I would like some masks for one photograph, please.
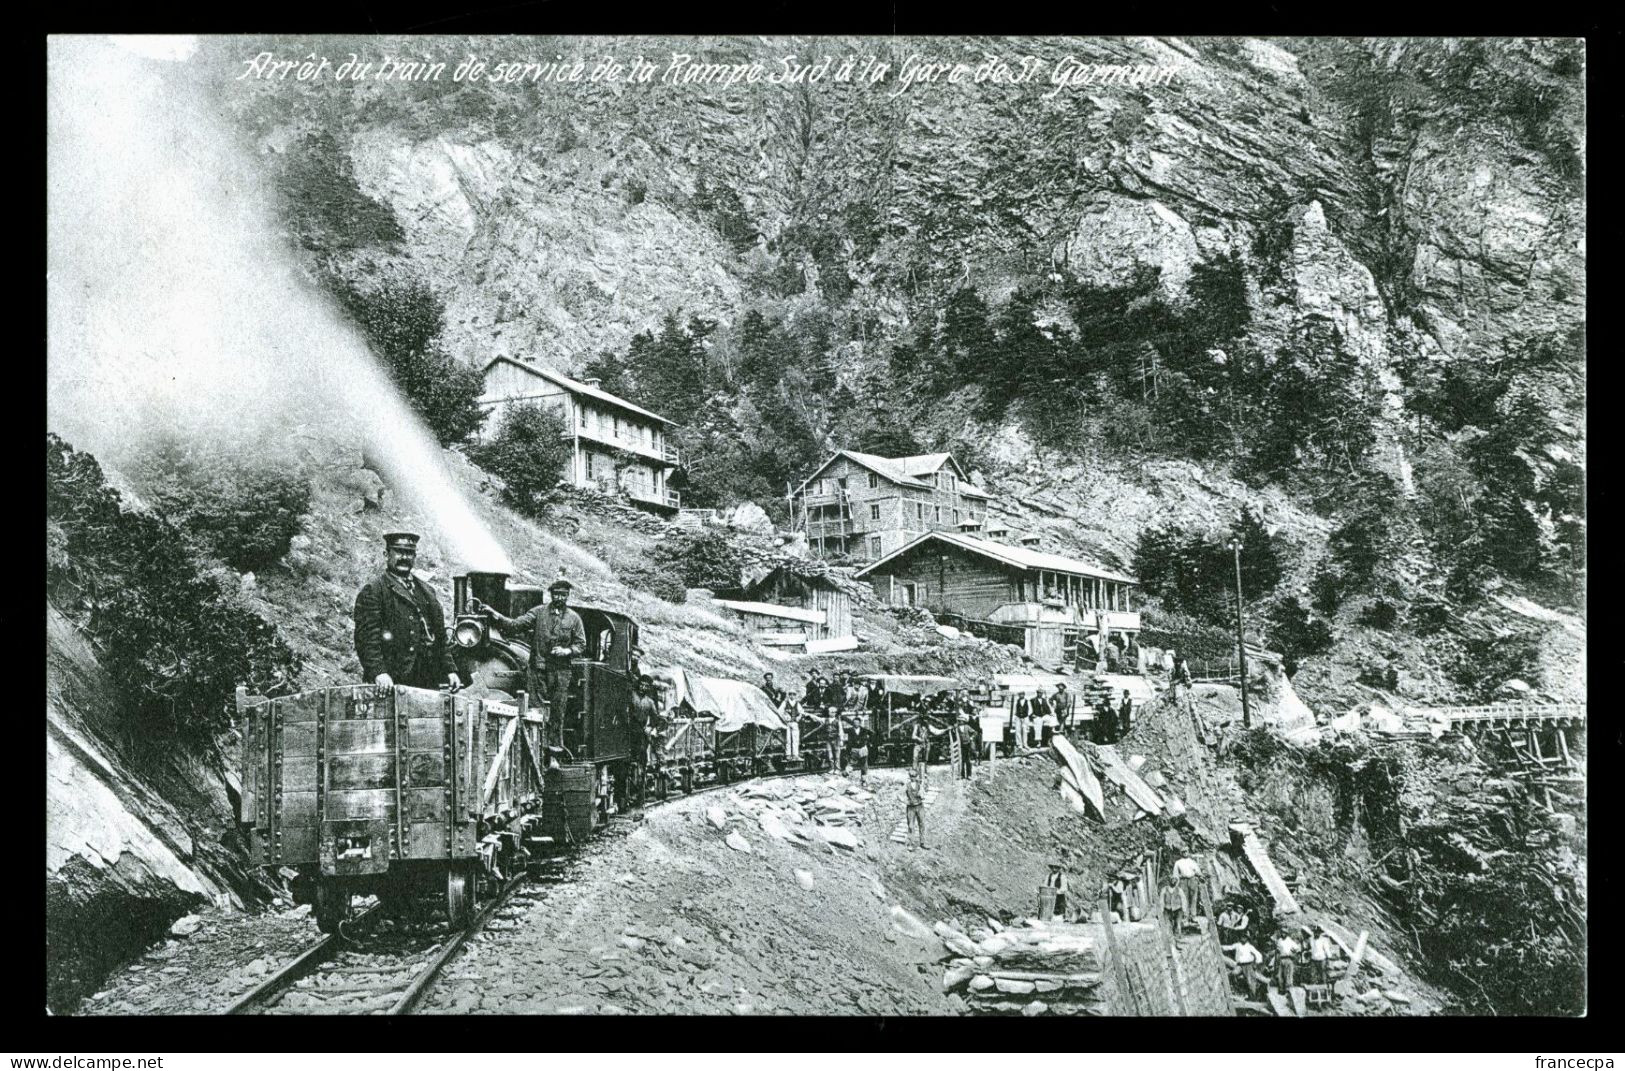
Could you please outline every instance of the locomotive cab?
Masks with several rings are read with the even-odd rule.
[[[575,787],[591,781],[592,821],[582,818],[588,808],[578,802],[564,807],[571,816],[569,822],[555,821],[549,807],[544,806],[544,822],[559,840],[582,836],[611,811],[617,798],[624,798],[633,767],[634,738],[632,712],[638,669],[634,653],[638,642],[638,623],[623,613],[592,606],[571,605],[583,623],[586,641],[583,656],[572,661],[567,703],[556,719],[562,738],[550,742],[561,746],[562,777]],[[495,689],[512,696],[530,690],[527,668],[531,657],[529,636],[504,634],[501,626],[471,609],[473,598],[512,619],[545,602],[548,593],[541,586],[511,583],[505,573],[472,573],[454,579],[452,640],[459,673],[471,686]],[[529,694],[529,708],[544,713],[554,722],[547,695]],[[581,787],[559,790],[559,798],[588,791]]]

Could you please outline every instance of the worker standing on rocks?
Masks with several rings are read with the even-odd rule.
[[[959,739],[960,770],[958,775],[963,779],[970,779],[972,775],[972,765],[974,750],[972,739],[972,719],[962,712],[958,717],[955,729]]]
[[[1097,704],[1096,721],[1101,737],[1100,743],[1114,744],[1117,742],[1118,736],[1114,711],[1107,696],[1102,696]]]
[[[1120,734],[1125,736],[1130,732],[1133,707],[1133,702],[1129,690],[1123,689],[1122,698],[1118,708],[1118,725]]]
[[[1177,885],[1171,883],[1162,886],[1160,895],[1163,910],[1171,935],[1177,938],[1182,933],[1184,905],[1183,897]]]
[[[1173,874],[1178,883],[1188,918],[1192,918],[1196,915],[1198,906],[1198,880],[1200,872],[1199,864],[1188,855],[1183,855],[1173,864]]]
[[[1230,904],[1220,913],[1218,921],[1221,946],[1227,948],[1236,946],[1245,940],[1249,921],[1246,911],[1235,904]]]
[[[866,785],[869,756],[870,734],[863,717],[853,718],[849,755],[857,763],[860,775],[860,783]]]
[[[1187,661],[1175,652],[1174,659],[1175,659],[1171,682],[1175,695],[1176,700],[1189,698],[1192,685],[1192,676]]]
[[[1289,994],[1294,982],[1296,958],[1301,946],[1292,936],[1290,930],[1283,929],[1276,941],[1277,968],[1278,984],[1283,994]]]
[[[1014,702],[1014,714],[1016,733],[1015,751],[1019,753],[1028,746],[1028,727],[1032,704],[1030,698],[1024,695],[1016,695]]]
[[[1313,936],[1310,945],[1310,955],[1314,981],[1322,986],[1330,983],[1329,964],[1333,956],[1332,943],[1328,935],[1323,932]]]
[[[911,770],[906,791],[906,811],[907,827],[910,839],[917,828],[919,835],[919,847],[923,849],[927,848],[924,829],[923,797],[920,776],[917,770]]]
[[[1261,980],[1257,972],[1262,961],[1262,956],[1258,949],[1244,939],[1237,945],[1235,953],[1236,962],[1240,966],[1249,999],[1259,991]]]

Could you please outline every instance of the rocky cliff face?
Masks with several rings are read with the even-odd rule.
[[[175,751],[162,761],[133,758],[129,748],[116,742],[117,698],[87,641],[54,608],[47,607],[46,868],[46,938],[49,951],[48,999],[59,1008],[84,996],[110,966],[159,937],[176,918],[201,905],[239,909],[254,881],[233,847],[235,815],[228,778],[221,768]]]
[[[1158,268],[1164,297],[1181,304],[1194,267],[1227,256],[1243,267],[1250,318],[1242,344],[1269,355],[1288,340],[1329,326],[1380,398],[1373,462],[1407,495],[1415,492],[1403,370],[1493,360],[1513,348],[1584,323],[1584,44],[1569,41],[1101,39],[600,39],[367,41],[374,58],[404,52],[445,60],[652,59],[658,79],[646,85],[344,85],[317,95],[282,85],[232,81],[229,105],[268,156],[296,160],[311,130],[326,132],[361,191],[392,211],[405,238],[326,252],[348,275],[419,274],[447,302],[447,348],[472,364],[506,352],[569,370],[677,310],[731,321],[754,301],[800,295],[833,313],[837,378],[854,387],[883,363],[890,344],[967,282],[994,303],[1021,285],[1053,278],[1120,286],[1145,267]],[[1118,466],[1086,449],[1070,455],[1039,451],[1015,424],[980,430],[1017,519],[1054,532],[1056,549],[1092,549],[1121,564],[1147,519],[1225,517],[1242,501],[1274,507],[1272,518],[1316,548],[1330,526],[1273,489],[1247,488],[1214,467],[1158,461]],[[717,65],[868,54],[892,66],[887,85],[661,84],[674,53]],[[1039,63],[1029,84],[899,83],[924,57],[978,64],[989,55]],[[1584,459],[1579,375],[1541,384],[1543,404],[1557,415],[1563,456]],[[1175,70],[1168,83],[1055,85],[1052,75],[1092,64]],[[216,40],[203,57],[234,71],[240,45]],[[341,54],[357,44],[297,40],[281,50]]]
[[[968,39],[954,41],[575,39],[563,42],[444,39],[431,51],[506,59],[647,55],[663,66],[674,51],[714,64],[759,61],[776,71],[780,55],[876,55],[901,72],[913,56],[977,63],[986,54],[1035,57],[1045,65],[1030,85],[751,85],[401,86],[372,84],[338,90],[322,114],[284,86],[240,86],[235,106],[258,122],[271,152],[317,122],[337,131],[363,191],[390,206],[408,234],[403,253],[449,301],[456,345],[467,356],[520,351],[557,365],[625,340],[675,306],[726,318],[766,286],[788,231],[802,227],[828,236],[783,269],[896,328],[922,294],[966,278],[988,294],[1053,267],[1092,282],[1121,282],[1136,266],[1155,265],[1176,297],[1194,264],[1227,253],[1247,260],[1262,306],[1296,316],[1325,316],[1349,331],[1360,353],[1380,362],[1391,330],[1411,344],[1471,355],[1504,339],[1570,325],[1584,313],[1584,226],[1583,173],[1583,60],[1567,42]],[[1168,86],[1052,85],[1046,78],[1069,63],[1170,66],[1179,72]],[[1265,229],[1285,227],[1292,239],[1284,250],[1258,241]]]

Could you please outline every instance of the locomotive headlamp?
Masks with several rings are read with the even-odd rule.
[[[466,618],[459,621],[454,630],[453,639],[457,646],[465,648],[473,648],[479,646],[486,637],[485,625],[478,618]]]

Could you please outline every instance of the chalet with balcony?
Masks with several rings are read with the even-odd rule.
[[[972,484],[958,462],[947,452],[892,459],[843,449],[829,459],[791,494],[792,529],[805,533],[811,552],[819,557],[847,557],[877,561],[925,533],[937,531],[975,533],[986,521],[990,495]]]
[[[1140,615],[1132,606],[1138,579],[1086,562],[954,532],[927,532],[858,571],[854,578],[868,580],[882,598],[895,605],[919,605],[979,634],[1007,641],[1019,636],[1027,653],[1043,665],[1056,666],[1082,660],[1092,663],[1106,644],[1135,645],[1141,628]]]
[[[567,477],[575,487],[595,489],[610,494],[623,493],[635,503],[665,513],[679,509],[679,495],[667,487],[668,475],[681,463],[676,447],[668,443],[667,434],[674,422],[601,389],[597,380],[579,381],[535,363],[502,356],[492,359],[484,368],[485,390],[479,402],[488,413],[482,434],[494,432],[505,409],[521,402],[541,403],[556,408],[565,419],[573,449]]]

